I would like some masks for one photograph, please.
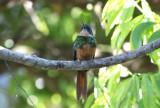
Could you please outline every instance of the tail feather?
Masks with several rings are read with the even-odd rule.
[[[81,95],[83,99],[86,99],[87,95],[87,71],[85,70],[81,71],[78,71],[77,80],[77,100],[80,100],[81,97]]]

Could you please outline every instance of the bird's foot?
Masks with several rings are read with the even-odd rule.
[[[37,55],[38,54],[34,53],[30,55],[33,57],[37,57]]]
[[[94,60],[94,59],[90,59],[92,63]]]

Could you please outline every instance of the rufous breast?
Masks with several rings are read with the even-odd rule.
[[[87,60],[92,59],[95,53],[96,48],[94,47],[92,47],[88,44],[85,45],[84,44],[82,48],[78,48],[76,49],[77,55],[77,59],[80,60]]]

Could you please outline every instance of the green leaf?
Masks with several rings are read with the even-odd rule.
[[[141,99],[138,104],[138,108],[145,108],[143,103],[142,99]]]
[[[95,104],[94,103],[92,107],[91,105],[91,108],[104,108],[104,105]]]
[[[133,32],[131,34],[131,38],[130,42],[131,40],[131,45],[133,49],[139,48],[142,44],[142,39],[143,33],[147,28],[151,27],[157,23],[153,22],[144,22],[140,24],[133,30]]]
[[[142,97],[143,103],[145,107],[146,108],[154,108],[154,103],[155,105],[154,100],[154,94],[153,89],[151,83],[149,79],[146,75],[143,75],[142,78],[141,86],[142,88]]]
[[[93,102],[94,100],[94,93],[90,94],[90,95],[87,99],[85,103],[84,108],[89,108]]]
[[[120,108],[132,108],[131,99],[127,97],[128,98],[125,98],[123,102],[120,104]]]
[[[141,23],[144,17],[144,15],[140,15],[136,17],[131,21],[132,23],[133,29],[135,29],[135,27]]]
[[[120,34],[117,41],[117,50],[116,54],[118,54],[121,47],[123,43],[127,36],[128,35],[122,35]],[[129,23],[128,25],[130,25]],[[129,31],[128,32],[129,34]]]
[[[104,105],[93,104],[95,105],[91,106],[91,108],[104,108]]]
[[[104,87],[106,82],[109,78],[110,74],[111,74],[109,70],[108,72],[109,68],[107,71],[106,68],[101,68],[99,69],[98,80],[99,84],[102,89]]]
[[[112,72],[118,67],[116,66],[114,66],[108,69],[105,68],[107,67],[102,68],[101,67],[99,71],[98,78],[99,85],[103,90],[103,88],[106,84],[106,83],[111,76],[112,76]]]
[[[123,7],[123,3],[121,4],[117,4],[117,6],[116,7],[118,8],[116,8],[114,7],[110,13],[111,14],[108,14],[107,23],[106,30],[105,28],[106,35],[107,37],[110,31],[114,26],[118,21],[119,23],[120,13]]]
[[[105,100],[103,98],[105,97],[102,97],[98,99],[90,108],[104,108],[105,107],[104,102],[102,105],[102,101]]]
[[[129,21],[133,18],[132,17],[134,10],[134,5],[132,1],[129,1],[125,3],[122,10],[122,14],[120,18],[121,23],[120,21],[121,25],[120,23],[121,35],[125,37],[129,32],[130,30],[130,26],[129,26],[131,22]]]
[[[114,93],[114,91],[115,91],[120,80],[121,66],[122,65],[117,65],[111,68],[114,68],[112,72],[112,74],[109,80],[108,85],[107,87],[109,92],[110,92],[110,94]]]
[[[88,72],[87,77],[87,92],[89,88],[91,83],[92,83],[94,77],[90,74]]]
[[[102,96],[102,92],[97,78],[95,76],[94,81],[94,97],[97,98],[101,97]]]
[[[154,51],[149,54],[150,58],[152,58],[153,63],[157,64],[159,67],[160,65],[159,59],[160,49],[158,49]],[[160,70],[160,67],[159,68]]]
[[[115,3],[113,3],[117,0],[108,0],[108,1],[104,7],[102,13],[102,22],[104,22],[107,18],[109,15],[107,14],[111,14],[111,12],[113,8],[115,5]]]
[[[120,26],[116,26],[116,27],[111,38],[111,47],[114,48],[117,46],[117,42],[120,32]]]
[[[156,96],[160,98],[160,77],[158,76],[153,75],[149,78],[151,78],[151,81],[153,89],[156,95]]]
[[[118,49],[120,49],[124,41],[131,30],[132,28],[132,23],[133,22],[130,21],[120,24],[120,28],[121,34],[118,39],[117,46]]]
[[[129,21],[133,18],[132,17],[134,10],[134,5],[132,1],[128,1],[123,5],[122,14],[120,18],[123,24],[124,23]]]
[[[130,78],[129,78],[125,80],[120,83],[114,93],[111,98],[110,104],[111,106],[111,108],[118,108],[118,107],[121,102],[125,101],[125,99],[126,97],[129,92],[128,91],[130,87],[130,84],[132,79]]]
[[[104,96],[100,96],[102,97],[97,98],[94,103],[91,107],[92,108],[104,108],[104,106],[108,105],[106,100]]]
[[[137,104],[135,103],[139,102],[140,98],[139,100],[139,83],[138,79],[136,75],[134,75],[131,79],[130,83],[127,85],[127,88],[128,90],[125,97],[120,98],[123,99],[120,104],[119,107],[126,108],[132,108],[132,105]]]
[[[155,32],[150,36],[149,40],[148,38],[148,43],[149,43],[155,40],[160,38],[160,30],[159,30]]]
[[[133,19],[133,20],[126,23],[124,23],[118,26],[116,27],[114,32],[113,33],[111,40],[111,44],[112,48],[115,48],[116,45],[117,48],[117,54],[118,54],[121,47],[128,34],[130,31],[134,26],[135,25],[138,23],[140,23],[141,19],[142,21],[143,15],[141,15],[136,17]],[[126,28],[127,26],[126,30],[123,30],[127,33],[123,35],[121,34],[120,33],[120,26],[121,26],[122,29],[124,25]]]
[[[139,92],[139,81],[137,75],[134,76],[132,82],[133,80],[132,85],[132,90],[134,97],[136,100],[136,102],[140,101]]]
[[[111,18],[112,19],[108,19],[107,24],[105,31],[106,33],[106,35],[107,37],[110,31],[114,26],[116,23],[116,21],[119,21],[118,17],[117,17],[121,10],[122,6],[121,5],[120,9],[116,10],[113,14]],[[117,19],[116,20],[116,18],[117,18]]]
[[[159,61],[159,59],[160,49],[158,49],[149,54],[149,56],[153,59],[154,63],[159,64],[160,64]],[[148,43],[149,43],[155,40],[160,38],[160,30],[159,30],[155,32],[150,36],[149,40],[148,38]]]
[[[153,26],[148,28],[143,32],[143,34],[142,38],[143,44],[147,44],[147,42],[151,35],[153,34],[154,30],[155,27]]]
[[[132,22],[130,21],[132,18],[132,17],[134,10],[134,5],[132,1],[129,1],[125,3],[122,10],[122,14],[120,18],[120,29],[121,33],[118,38],[117,45],[117,55],[123,43],[130,31],[132,27],[130,26],[132,26]]]

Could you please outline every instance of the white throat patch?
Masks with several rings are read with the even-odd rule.
[[[82,36],[94,36],[90,34],[86,31],[88,30],[83,29],[85,30],[83,30],[77,35]]]

